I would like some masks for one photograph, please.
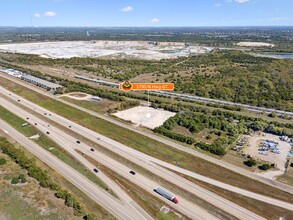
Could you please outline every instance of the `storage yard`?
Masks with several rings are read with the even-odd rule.
[[[143,126],[152,129],[162,125],[168,118],[172,117],[176,114],[175,113],[159,109],[155,109],[150,107],[140,106],[123,111],[117,111],[119,112],[112,114],[115,116],[119,118],[123,119],[127,121],[131,121],[133,123],[137,126]]]
[[[252,156],[250,157],[256,158],[272,163],[276,163],[279,170],[284,172],[285,170],[285,165],[289,152],[291,149],[290,143],[288,141],[284,141],[280,140],[280,136],[278,136],[270,134],[265,134],[265,136],[261,135],[252,136],[247,136],[247,140],[249,146],[244,148],[243,150],[246,154]]]
[[[164,42],[131,41],[77,41],[73,42],[53,42],[31,43],[9,44],[0,45],[0,50],[7,52],[31,54],[41,55],[42,57],[55,58],[89,57],[127,58],[138,59],[155,60],[166,59],[199,54],[210,52],[213,48],[209,47],[196,46],[182,43]]]

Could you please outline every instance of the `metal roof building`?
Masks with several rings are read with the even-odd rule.
[[[58,84],[53,83],[46,80],[41,79],[31,75],[22,75],[21,79],[31,83],[35,85],[39,86],[45,89],[56,90],[57,88],[61,88],[62,86]]]

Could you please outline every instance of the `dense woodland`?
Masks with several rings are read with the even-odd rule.
[[[59,66],[83,70],[93,74],[97,78],[110,79],[119,82],[129,79],[134,82],[136,77],[145,74],[151,74],[151,78],[152,82],[171,82],[175,84],[175,90],[179,92],[192,94],[200,96],[242,103],[258,106],[293,111],[293,59],[288,59],[280,60],[262,57],[257,57],[238,51],[232,51],[222,50],[187,58],[182,58],[167,60],[156,61],[136,60],[109,60],[93,58],[50,59],[42,58],[36,55],[6,54],[0,54],[0,59],[7,62],[12,63],[36,65]]]

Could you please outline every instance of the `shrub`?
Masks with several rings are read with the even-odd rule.
[[[21,181],[17,178],[15,176],[13,179],[12,177],[11,184],[17,184]]]
[[[2,165],[6,164],[6,160],[4,158],[0,158],[0,165]]]
[[[263,165],[259,166],[259,169],[264,170],[268,170],[272,167],[271,166],[270,164],[261,164]]]
[[[249,167],[256,166],[256,161],[253,159],[248,159],[248,160],[243,162],[245,165]]]

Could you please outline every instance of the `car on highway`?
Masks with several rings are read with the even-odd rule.
[[[20,100],[17,101],[20,102]]]
[[[45,112],[44,115],[47,115]]]
[[[93,152],[95,151],[93,148],[89,149]]]
[[[98,173],[98,171],[95,167],[93,170],[95,173]]]
[[[80,141],[78,140],[77,139],[76,143],[80,144]]]
[[[33,123],[36,125],[37,125],[37,123]]]
[[[70,128],[73,126],[69,125],[69,129]]]
[[[100,140],[99,136],[98,138],[97,136],[97,140]]]
[[[47,131],[46,134],[50,135],[49,134],[51,133]]]
[[[28,116],[26,119],[29,120]]]
[[[131,170],[129,173],[133,175],[137,174],[135,172]]]

